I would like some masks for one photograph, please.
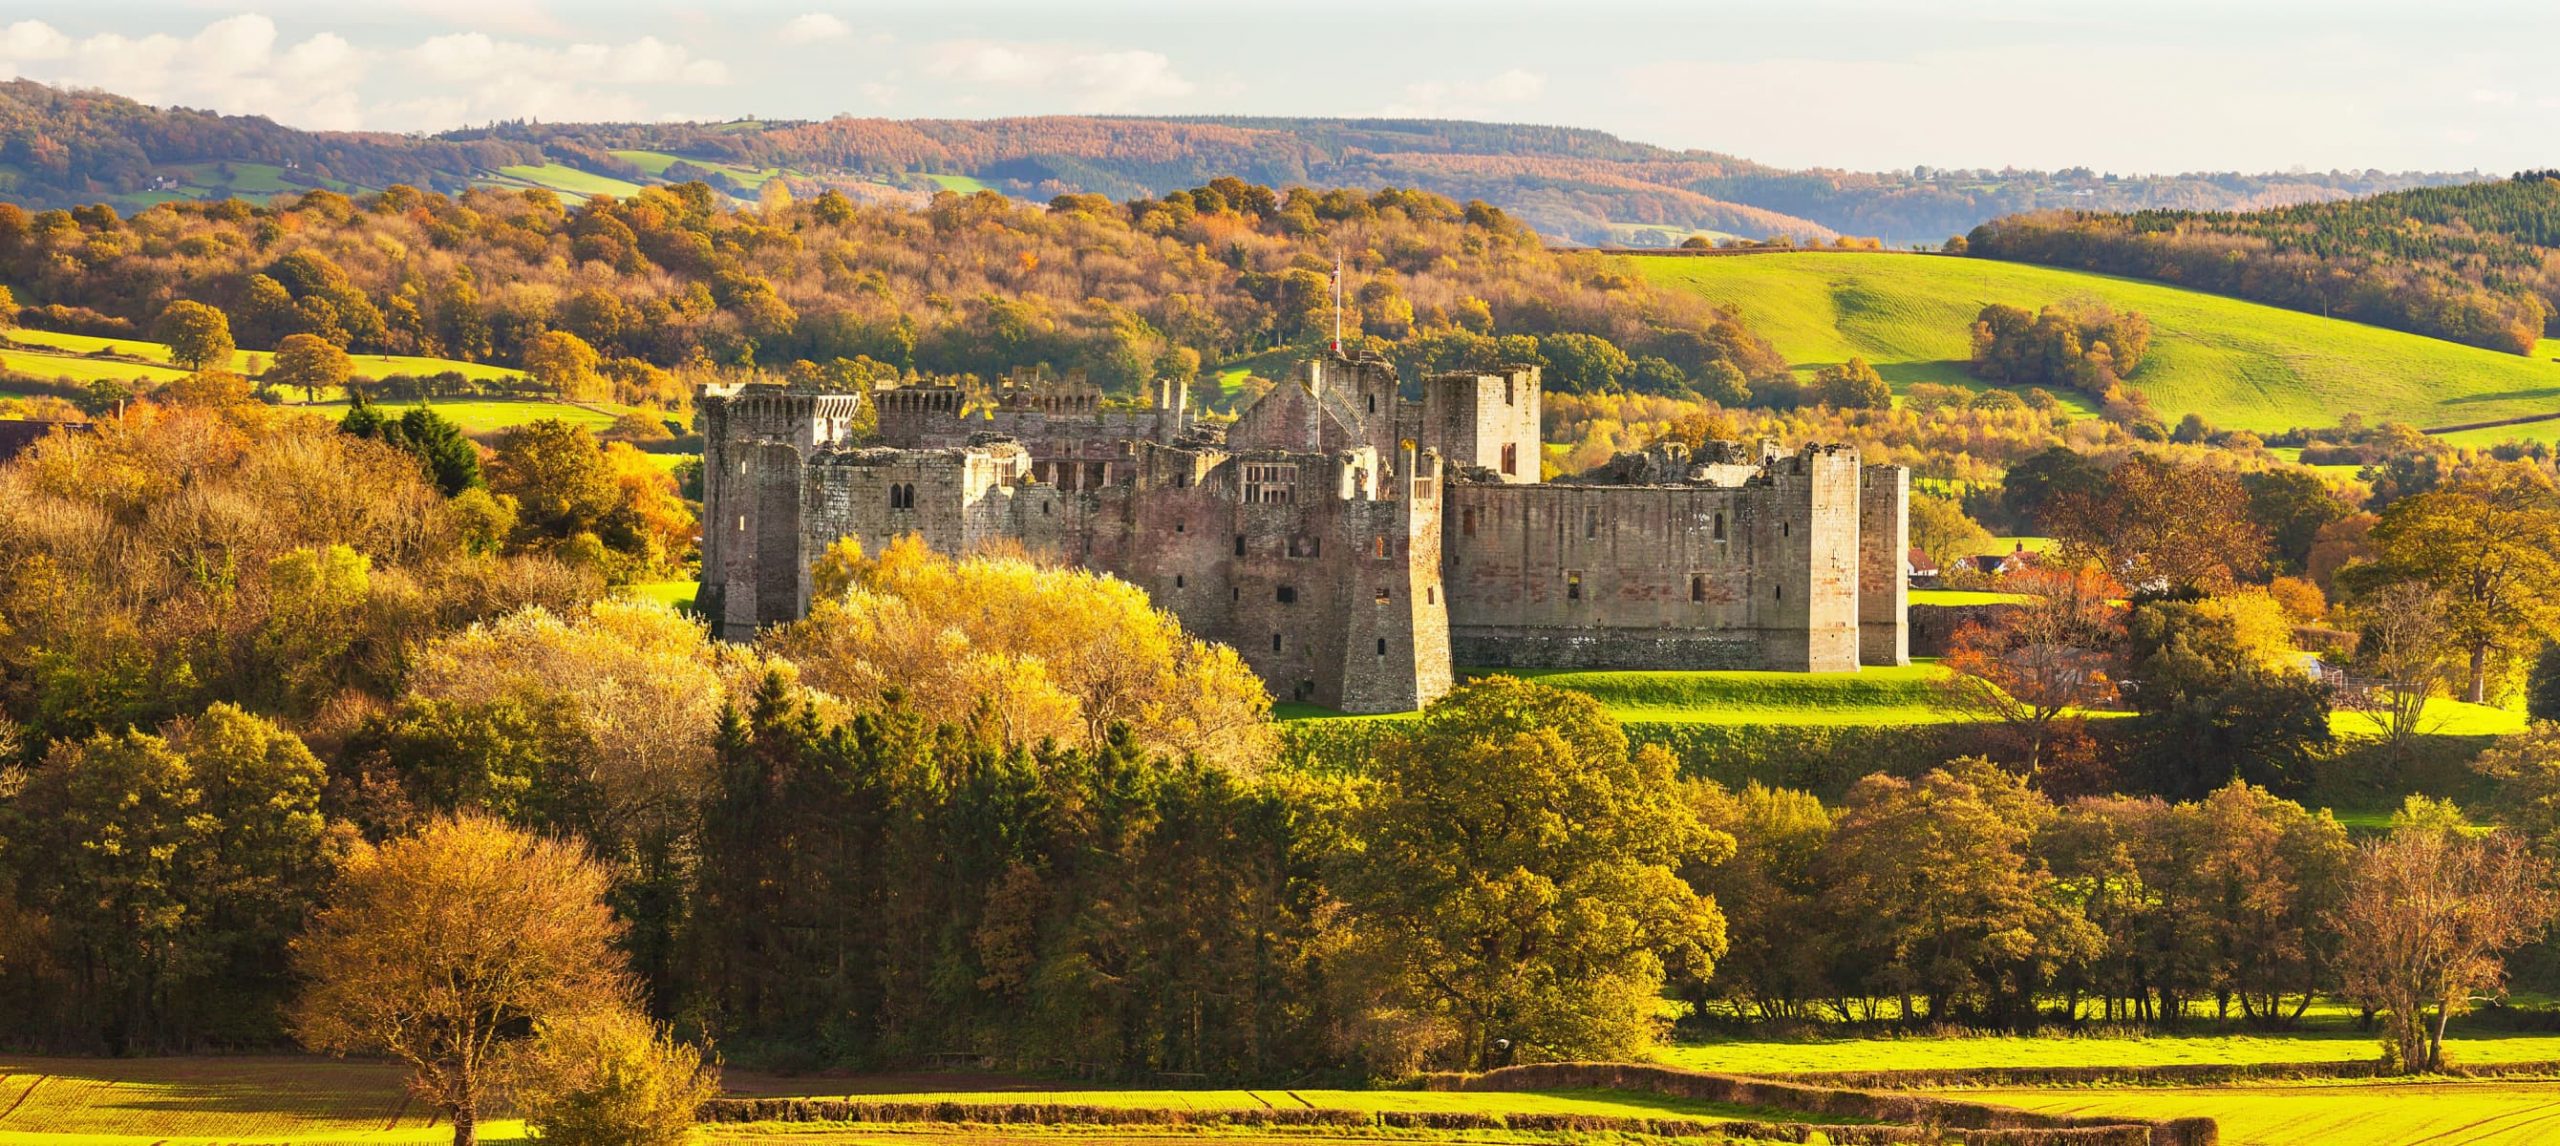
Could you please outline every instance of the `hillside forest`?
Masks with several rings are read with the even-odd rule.
[[[801,204],[778,192],[756,207],[733,207],[699,182],[569,206],[547,191],[472,190],[452,198],[401,187],[361,200],[317,190],[275,205],[165,203],[127,218],[104,206],[34,212],[0,203],[0,267],[28,325],[106,337],[155,332],[172,309],[196,302],[222,313],[235,344],[268,347],[305,333],[351,350],[521,364],[568,396],[678,407],[690,388],[671,371],[799,367],[848,383],[907,374],[996,376],[1027,363],[1082,374],[1115,395],[1135,395],[1150,377],[1197,378],[1201,366],[1272,349],[1323,345],[1335,329],[1333,277],[1338,258],[1348,278],[1342,329],[1356,344],[1393,352],[1413,369],[1542,360],[1556,389],[1679,391],[1705,379],[1735,394],[1746,380],[1783,376],[1785,363],[1729,316],[1677,292],[1656,291],[1605,257],[1552,252],[1502,211],[1418,192],[1288,191],[1222,180],[1131,204],[1080,194],[1033,206],[988,193],[941,195],[923,209],[858,204],[833,191]]]
[[[627,193],[642,185],[708,180],[725,193],[752,200],[769,177],[806,199],[829,187],[857,197],[918,203],[945,178],[967,180],[1031,202],[1084,192],[1118,199],[1151,198],[1227,176],[1274,186],[1405,186],[1495,204],[1550,238],[1579,244],[1672,246],[1692,234],[1825,240],[1836,234],[1879,236],[1892,245],[1937,244],[1991,218],[2037,210],[2243,210],[2459,181],[2464,175],[2380,172],[2120,176],[2082,168],[2052,171],[1934,169],[1882,172],[1787,170],[1716,152],[1664,149],[1589,130],[1444,120],[1041,116],[981,121],[864,119],[676,124],[502,124],[424,137],[292,130],[262,118],[149,106],[111,94],[0,82],[0,196],[39,209],[110,201],[129,211],[166,197],[219,198],[252,190],[371,192],[402,184],[454,195],[476,184],[604,181]]]
[[[2080,210],[2030,213],[1994,220],[1974,229],[1961,246],[1972,254],[2147,278],[2519,354],[2531,354],[2560,314],[2560,174],[2536,170],[2508,179],[2242,212],[2152,209],[2120,213]]]

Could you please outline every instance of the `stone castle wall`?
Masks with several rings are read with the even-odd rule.
[[[954,554],[1005,541],[1138,584],[1196,635],[1233,646],[1279,698],[1358,712],[1410,711],[1449,689],[1454,666],[1851,671],[1865,663],[1901,663],[1905,470],[1859,466],[1855,450],[1813,447],[1789,456],[1722,443],[1697,454],[1631,455],[1591,485],[1539,482],[1539,379],[1534,368],[1429,377],[1419,403],[1400,399],[1392,367],[1377,359],[1323,358],[1246,410],[1221,441],[1194,431],[1178,385],[1165,387],[1150,412],[1101,411],[1092,391],[1067,386],[1008,388],[992,406],[948,387],[876,393],[881,448],[847,444],[854,399],[765,386],[703,393],[698,417],[706,438],[702,606],[733,640],[806,613],[811,562],[842,537],[873,551],[909,534]]]

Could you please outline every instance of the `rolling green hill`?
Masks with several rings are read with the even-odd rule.
[[[2150,357],[2132,380],[2168,421],[2196,411],[2217,426],[2267,431],[2334,424],[2343,412],[2434,427],[2548,413],[2560,416],[2560,366],[2546,354],[2529,358],[2150,282],[1990,260],[1905,255],[1798,252],[1750,256],[1635,259],[1639,270],[1657,283],[1684,287],[1740,308],[1746,322],[1803,371],[1863,355],[1898,389],[1923,381],[1982,385],[1967,372],[1969,326],[1983,305],[1996,302],[2033,308],[2079,296],[2146,313],[2156,331]],[[2498,439],[2560,435],[2560,420],[2482,433]]]

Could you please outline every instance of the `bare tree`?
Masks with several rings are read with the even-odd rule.
[[[2516,840],[2502,835],[2476,835],[2459,825],[2459,810],[2413,797],[2388,838],[2364,844],[2354,861],[2348,897],[2335,918],[2344,936],[2341,965],[2347,995],[2388,1015],[2391,1039],[2402,1070],[2412,1073],[2439,1071],[2445,1066],[2442,1045],[2447,1019],[2468,1008],[2474,994],[2503,984],[2503,954],[2535,939],[2555,916],[2555,899],[2548,886],[2551,869]]]
[[[2455,632],[2448,620],[2444,594],[2420,582],[2400,582],[2384,586],[2359,600],[2353,612],[2360,631],[2355,660],[2355,686],[2348,690],[2349,706],[2365,713],[2378,724],[2386,742],[2404,746],[2421,731],[2426,702],[2449,691],[2454,679]]]
[[[2091,566],[2074,571],[2033,566],[2011,575],[2009,588],[2026,596],[2026,601],[1999,613],[1991,625],[1969,625],[1959,630],[1943,663],[1948,670],[1937,698],[1942,707],[2003,722],[2026,744],[2028,770],[2040,767],[2057,722],[2111,697],[2109,672],[2121,627],[2120,608],[2113,603],[2123,590]]]

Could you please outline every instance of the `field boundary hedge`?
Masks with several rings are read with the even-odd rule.
[[[2398,1078],[2377,1059],[2295,1063],[2177,1064],[2107,1067],[1974,1067],[1968,1068],[1774,1072],[1752,1076],[1807,1084],[1885,1090],[1986,1087],[2143,1086],[2197,1086],[2266,1081]],[[2521,1061],[2455,1067],[2435,1077],[2484,1079],[2560,1077],[2560,1061]]]
[[[1954,1141],[1973,1146],[2214,1146],[2212,1123],[2202,1119],[2203,1137],[2160,1138],[2151,1125],[2120,1121],[2033,1127],[1960,1127],[1931,1124],[1837,1124],[1728,1119],[1649,1118],[1582,1114],[1318,1109],[1210,1110],[1026,1103],[909,1102],[806,1098],[717,1098],[703,1105],[697,1119],[714,1124],[779,1123],[915,1124],[1221,1128],[1236,1127],[1314,1127],[1338,1130],[1481,1130],[1636,1134],[1669,1138],[1731,1138],[1800,1143],[1819,1141],[1845,1146],[1893,1146]],[[2060,1122],[2058,1118],[2008,1110],[2009,1115]]]
[[[1604,1089],[1648,1092],[1675,1098],[1796,1111],[1947,1131],[1966,1144],[2033,1146],[2062,1143],[2120,1146],[2217,1146],[2218,1126],[2210,1117],[2161,1121],[2126,1118],[2085,1118],[2045,1114],[2008,1107],[1932,1096],[1881,1093],[1839,1086],[1636,1064],[1558,1063],[1504,1068],[1478,1075],[1430,1075],[1422,1081],[1430,1089],[1509,1091]]]
[[[1982,729],[1962,723],[1916,725],[1728,724],[1625,720],[1620,724],[1632,745],[1659,744],[1678,761],[1683,776],[1708,778],[1735,789],[1754,780],[1770,786],[1796,788],[1835,798],[1870,772],[1917,776],[1975,748]],[[1406,722],[1389,719],[1309,719],[1279,722],[1282,762],[1286,767],[1329,774],[1362,774],[1383,738],[1403,731]]]

